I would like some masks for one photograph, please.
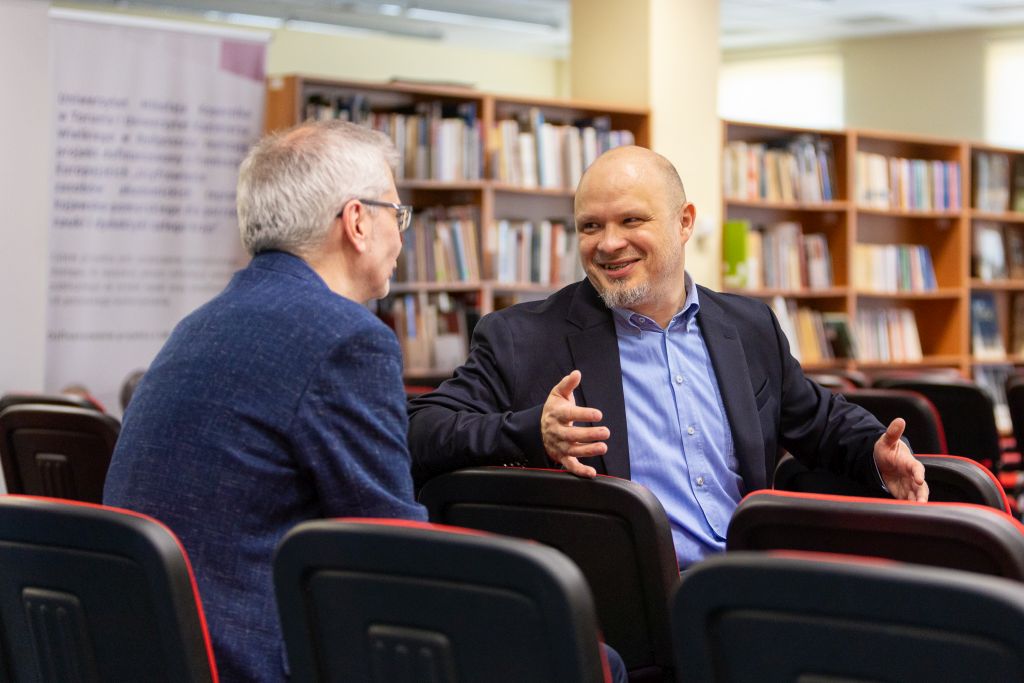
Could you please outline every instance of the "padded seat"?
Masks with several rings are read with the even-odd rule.
[[[606,680],[592,600],[584,578],[570,560],[553,549],[515,539],[422,523],[391,520],[346,519],[305,522],[286,534],[275,555],[274,580],[292,680],[355,683],[449,683],[478,681],[492,683],[596,683]]]
[[[1015,582],[951,570],[837,556],[777,556],[767,553],[730,553],[705,560],[684,575],[672,606],[673,635],[679,681],[715,681],[719,683],[761,683],[765,681],[828,681],[912,683],[1001,683],[1024,680],[1024,590]]]
[[[5,680],[55,683],[65,681],[139,681],[175,683],[210,683],[218,679],[195,582],[185,551],[172,532],[156,520],[134,512],[79,502],[10,495],[0,497],[0,608]]]
[[[727,550],[795,550],[854,554],[964,570],[1024,581],[1024,527],[1009,515],[986,506],[955,503],[925,503],[763,490],[750,493],[741,501],[732,518],[727,533]]]
[[[90,409],[48,404],[17,404],[0,412],[0,459],[8,492],[101,503],[105,478],[121,425],[114,417]]]
[[[667,605],[678,582],[678,566],[668,520],[662,505],[648,489],[629,481],[605,476],[585,480],[563,471],[493,467],[464,469],[434,478],[423,487],[419,499],[427,508],[432,521],[536,540],[561,550],[579,566],[591,587],[606,642],[621,654],[632,681],[661,680],[671,676],[671,651]]]

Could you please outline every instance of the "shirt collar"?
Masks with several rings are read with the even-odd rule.
[[[686,324],[695,317],[699,310],[699,300],[697,287],[689,272],[684,272],[684,279],[686,294],[686,298],[682,307],[673,317],[668,326],[668,329],[679,323]],[[611,309],[617,322],[635,330],[650,329],[659,329],[656,323],[645,316],[629,309],[616,307]]]

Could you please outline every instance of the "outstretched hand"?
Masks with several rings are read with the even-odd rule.
[[[929,489],[924,477],[925,471],[923,464],[914,458],[908,447],[901,439],[906,423],[902,418],[896,418],[891,422],[886,431],[875,444],[873,452],[875,463],[883,481],[891,494],[897,499],[924,502],[928,501]]]
[[[597,473],[593,467],[581,463],[578,458],[598,456],[606,454],[607,446],[604,442],[611,434],[604,426],[586,427],[575,427],[574,422],[600,422],[603,414],[598,409],[577,406],[573,393],[582,380],[580,370],[573,370],[552,389],[542,409],[541,422],[541,433],[544,446],[549,457],[570,472],[578,476],[593,478]]]

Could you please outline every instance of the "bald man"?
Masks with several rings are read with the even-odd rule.
[[[826,468],[900,499],[927,500],[924,470],[901,439],[904,423],[899,418],[886,428],[865,411],[806,379],[769,307],[754,299],[712,291],[695,283],[685,269],[685,247],[692,234],[696,212],[673,165],[664,157],[642,147],[620,147],[601,155],[582,176],[575,198],[575,222],[586,279],[562,289],[543,301],[520,304],[484,317],[476,328],[469,358],[450,380],[410,405],[410,448],[419,480],[451,468],[488,464],[558,465],[584,478],[603,473],[637,481],[650,489],[666,508],[681,569],[724,547],[727,525],[739,500],[749,491],[770,486],[779,448],[785,448],[808,466]]]

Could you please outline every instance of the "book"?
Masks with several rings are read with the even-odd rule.
[[[743,289],[749,287],[748,272],[748,234],[751,230],[750,220],[742,219],[731,219],[725,221],[723,226],[722,247],[723,260],[722,265],[723,284],[727,287],[739,289]]]
[[[972,352],[977,359],[984,360],[1003,360],[1007,356],[1000,327],[994,292],[972,292],[971,297],[971,328]]]
[[[1007,271],[1002,230],[1000,224],[989,222],[979,222],[974,225],[973,241],[972,268],[974,277],[987,281],[1006,279]]]
[[[856,338],[850,327],[849,317],[846,313],[838,312],[825,312],[821,315],[825,336],[834,358],[841,359],[858,359],[859,355],[857,349]]]

